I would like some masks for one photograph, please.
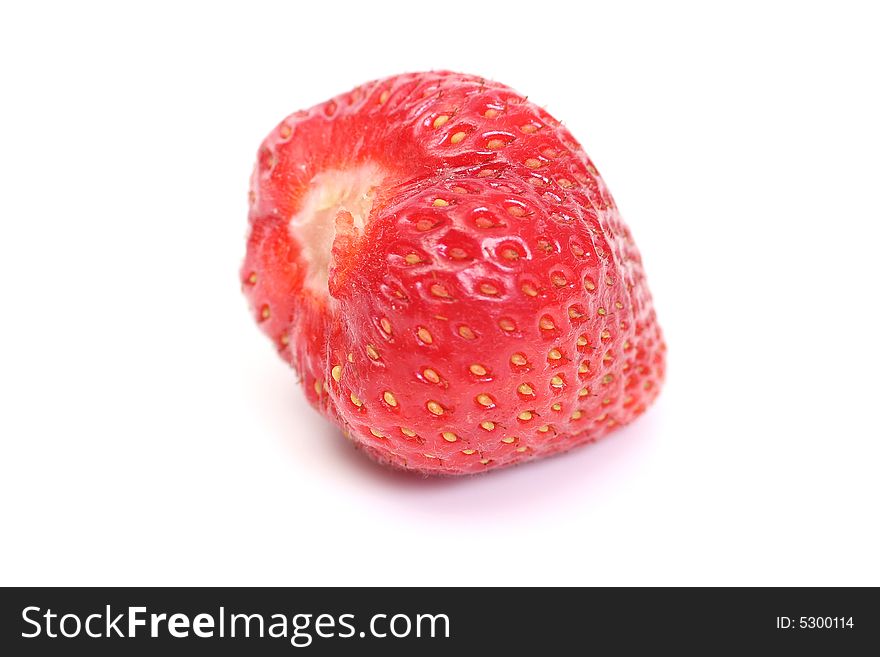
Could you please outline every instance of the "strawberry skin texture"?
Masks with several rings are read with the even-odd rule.
[[[664,376],[665,349],[637,248],[597,170],[571,133],[549,114],[503,84],[449,71],[401,75],[372,82],[283,120],[262,143],[251,182],[247,255],[241,271],[242,286],[259,325],[301,377],[309,400],[372,458],[390,465],[427,474],[473,474],[556,453],[595,440],[640,415],[658,395]],[[318,202],[315,190],[341,181],[345,189]],[[325,212],[313,221],[315,207]]]

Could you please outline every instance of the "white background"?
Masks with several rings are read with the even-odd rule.
[[[737,3],[715,10],[707,3],[443,2],[399,3],[142,3],[6,3],[0,14],[0,269],[4,307],[0,345],[2,584],[609,584],[880,584],[878,513],[880,463],[877,250],[880,237],[880,115],[876,18],[859,4]],[[254,326],[239,290],[238,267],[244,252],[247,181],[259,141],[283,117],[375,77],[429,68],[451,68],[493,77],[522,91],[567,123],[602,171],[640,245],[669,347],[668,383],[658,403],[640,421],[599,444],[559,458],[464,480],[426,480],[386,471],[362,457],[307,405],[290,371]]]

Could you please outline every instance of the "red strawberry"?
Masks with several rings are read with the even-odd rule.
[[[576,140],[557,120],[510,88],[481,78],[449,72],[405,74],[369,83],[282,121],[262,144],[251,184],[248,251],[242,271],[243,286],[260,325],[303,378],[309,399],[372,457],[392,465],[431,474],[473,473],[563,451],[596,439],[642,413],[658,394],[664,371],[664,346],[635,244],[599,174]]]

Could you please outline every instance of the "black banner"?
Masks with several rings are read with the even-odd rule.
[[[746,588],[510,589],[346,588],[212,588],[190,589],[156,588],[8,588],[2,590],[0,655],[62,655],[74,650],[91,655],[152,654],[354,654],[361,653],[438,655],[487,653],[528,654],[585,654],[600,648],[628,654],[667,650],[715,654],[719,649],[750,651],[780,650],[830,654],[855,654],[879,645],[880,606],[875,588]]]

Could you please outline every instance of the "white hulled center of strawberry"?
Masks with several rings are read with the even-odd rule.
[[[379,168],[373,165],[363,165],[355,168],[343,170],[325,170],[313,178],[299,210],[292,218],[289,225],[290,231],[302,247],[302,256],[309,266],[304,285],[316,292],[326,294],[328,290],[328,275],[333,245],[339,231],[354,230],[357,236],[362,233],[370,215],[377,186],[381,183],[383,176]]]

